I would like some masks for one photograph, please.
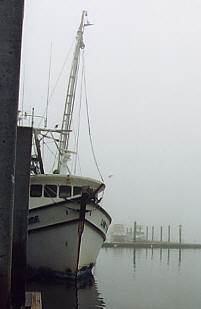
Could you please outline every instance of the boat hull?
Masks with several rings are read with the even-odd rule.
[[[42,272],[60,277],[74,278],[88,274],[91,270],[96,261],[100,249],[106,237],[106,233],[111,220],[108,214],[96,203],[87,204],[84,221],[80,222],[80,202],[69,202],[65,202],[52,204],[30,210],[29,215],[29,224],[27,262],[28,268],[34,270],[33,274]]]

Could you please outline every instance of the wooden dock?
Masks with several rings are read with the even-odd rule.
[[[134,242],[106,242],[103,244],[103,248],[164,248],[169,249],[167,248],[178,249],[201,249],[201,244],[191,243],[185,243],[173,242],[169,242],[149,241],[136,241]]]

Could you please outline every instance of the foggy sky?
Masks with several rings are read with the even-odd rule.
[[[184,231],[183,239],[187,241],[201,241],[201,72],[201,2],[197,0],[146,0],[102,1],[31,0],[26,0],[25,7],[21,76],[24,76],[24,109],[30,110],[34,105],[36,114],[44,113],[47,96],[48,70],[50,54],[50,46],[52,41],[52,66],[50,92],[54,86],[57,76],[75,36],[83,8],[87,10],[89,21],[95,24],[85,30],[85,47],[88,97],[92,133],[96,155],[107,186],[104,198],[104,208],[111,214],[114,223],[133,224],[133,220],[146,225],[164,226],[171,225],[175,233],[180,223]],[[69,65],[68,63],[66,71],[60,85],[56,89],[49,108],[49,124],[55,124],[61,121],[66,90]],[[95,170],[87,156],[87,152],[83,149],[85,174],[92,177],[97,177]],[[22,79],[20,105],[22,103]]]

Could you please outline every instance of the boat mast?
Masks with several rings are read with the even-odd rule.
[[[73,58],[68,85],[66,98],[64,110],[63,119],[61,129],[60,140],[59,151],[57,172],[60,173],[65,173],[65,174],[70,172],[67,166],[67,162],[70,156],[70,151],[68,151],[70,133],[71,127],[73,110],[75,97],[75,92],[76,88],[78,71],[79,65],[80,50],[84,48],[83,38],[84,26],[85,26],[84,21],[87,12],[83,10],[80,25],[78,29],[76,39],[76,43]]]

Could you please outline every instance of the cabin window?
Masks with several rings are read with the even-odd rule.
[[[73,188],[73,195],[80,195],[81,193],[81,187],[75,186]]]
[[[60,186],[59,189],[59,197],[62,198],[70,197],[71,195],[71,186]]]
[[[55,185],[45,185],[44,188],[44,197],[56,197],[57,195],[57,186]]]
[[[30,196],[33,197],[41,197],[42,195],[42,185],[31,185],[30,192]]]

